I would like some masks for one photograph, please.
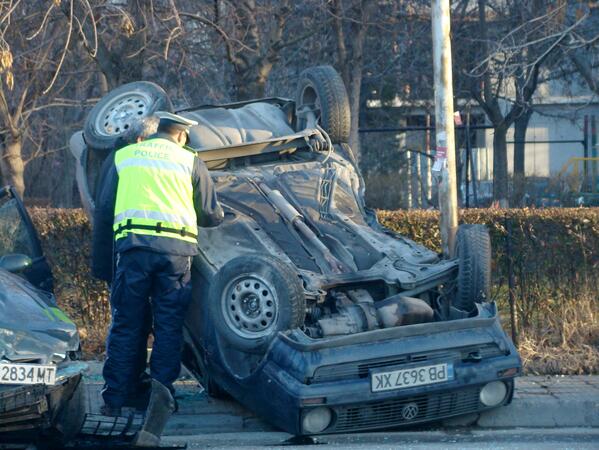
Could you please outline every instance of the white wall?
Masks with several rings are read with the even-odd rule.
[[[595,115],[598,129],[599,127],[599,104],[595,103],[587,106],[555,103],[556,104],[534,105],[540,113],[533,113],[527,131],[526,140],[531,142],[526,144],[525,171],[527,176],[546,177],[557,175],[570,157],[583,157],[583,147],[581,143],[533,143],[536,141],[583,140],[584,116]],[[485,131],[485,144],[489,152],[489,158],[492,158],[493,129]],[[513,174],[513,144],[508,144],[508,171]],[[513,127],[508,131],[507,140],[513,141]],[[590,145],[591,141],[589,136],[589,157],[591,154]]]

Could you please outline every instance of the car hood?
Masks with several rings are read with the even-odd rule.
[[[58,363],[65,359],[68,352],[79,350],[79,339],[76,326],[57,306],[52,294],[37,289],[27,281],[18,276],[0,269],[0,359],[6,359],[12,361],[48,363]]]

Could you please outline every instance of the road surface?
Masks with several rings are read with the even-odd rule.
[[[255,449],[259,448],[289,450],[296,449],[300,450],[311,449],[319,450],[330,449],[343,449],[380,450],[400,448],[404,450],[415,449],[491,449],[495,450],[512,449],[532,450],[561,449],[599,450],[599,428],[580,428],[479,430],[466,428],[458,430],[447,430],[368,433],[324,436],[314,442],[294,443],[287,434],[274,432],[221,433],[190,436],[179,438],[172,436],[164,438],[164,443],[187,443],[189,449]]]

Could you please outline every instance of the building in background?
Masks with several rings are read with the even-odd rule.
[[[430,156],[434,151],[434,131],[426,128],[434,126],[434,108],[431,102],[405,102],[396,97],[383,105],[379,100],[367,100],[361,136],[362,148],[361,163],[367,183],[367,188],[376,192],[368,192],[367,196],[372,206],[384,208],[430,207],[434,205],[434,191],[430,181]],[[557,204],[564,191],[592,181],[583,179],[584,163],[571,159],[598,156],[599,130],[599,97],[590,94],[584,87],[547,82],[539,87],[533,101],[533,111],[527,128],[525,142],[525,175],[527,179],[525,197],[543,202],[542,198],[553,198]],[[462,124],[466,119],[466,111],[469,111],[471,126],[469,144],[464,127],[456,130],[456,146],[459,150],[458,159],[458,180],[462,204],[466,204],[466,148],[470,147],[473,166],[468,173],[468,180],[476,179],[476,186],[468,185],[469,205],[488,205],[492,195],[493,163],[493,130],[480,106],[461,100],[456,109],[461,112]],[[514,169],[514,125],[508,130],[508,169],[511,177]],[[587,165],[588,176],[593,175],[593,163],[589,161]],[[599,163],[595,163],[596,169],[599,173]],[[401,127],[408,131],[393,130]],[[593,120],[597,126],[592,129]]]

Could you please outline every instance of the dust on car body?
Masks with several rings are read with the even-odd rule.
[[[194,298],[186,319],[184,362],[212,396],[230,395],[286,432],[301,435],[380,429],[433,421],[460,414],[473,413],[510,403],[521,364],[517,351],[501,327],[496,307],[489,297],[491,261],[489,233],[482,225],[461,225],[457,235],[457,257],[448,259],[381,226],[364,201],[364,184],[348,141],[350,122],[347,94],[339,75],[329,65],[306,69],[300,76],[295,99],[269,98],[223,105],[205,105],[176,111],[199,124],[190,129],[189,148],[207,163],[226,214],[224,222],[214,229],[199,229],[199,254],[193,262]],[[139,115],[137,109],[127,107],[114,124],[110,112],[126,103],[137,104],[143,99],[142,116],[160,109],[170,109],[171,102],[163,90],[150,82],[126,84],[105,96],[89,114],[84,130],[71,138],[71,149],[78,161],[78,185],[88,212],[93,209],[93,188],[98,167],[114,145],[122,127]]]

